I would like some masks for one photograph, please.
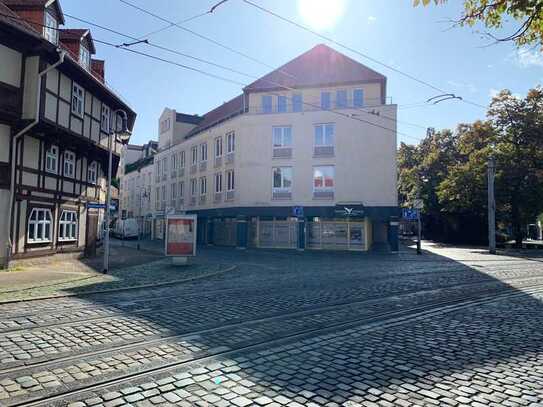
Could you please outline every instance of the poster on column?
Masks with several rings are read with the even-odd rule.
[[[180,256],[184,257],[196,255],[196,244],[197,216],[195,215],[167,215],[166,221],[165,256]]]

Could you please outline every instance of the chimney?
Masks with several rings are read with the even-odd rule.
[[[100,79],[102,83],[105,83],[105,61],[103,60],[92,59],[91,62],[91,67],[92,71],[98,79]]]

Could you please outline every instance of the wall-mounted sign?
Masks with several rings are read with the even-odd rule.
[[[182,256],[184,257],[196,255],[196,247],[197,215],[169,215],[166,217],[165,250],[165,256]]]
[[[363,217],[364,215],[364,210],[362,209],[357,209],[353,207],[350,207],[346,206],[335,210],[335,213],[338,215],[350,218],[351,217]]]
[[[301,206],[297,206],[293,207],[293,216],[298,217],[303,217],[304,215],[304,208]]]

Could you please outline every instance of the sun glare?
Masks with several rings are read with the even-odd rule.
[[[300,16],[303,18],[305,24],[309,25],[312,28],[318,30],[332,29],[343,15],[345,10],[346,0],[298,0],[298,8]]]

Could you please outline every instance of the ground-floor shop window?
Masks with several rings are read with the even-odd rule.
[[[77,215],[75,211],[66,211],[66,210],[62,212],[59,224],[59,241],[71,241],[76,240],[77,226]]]
[[[31,212],[28,223],[28,243],[38,243],[49,242],[51,241],[52,223],[52,217],[50,209],[40,208],[34,208]]]

